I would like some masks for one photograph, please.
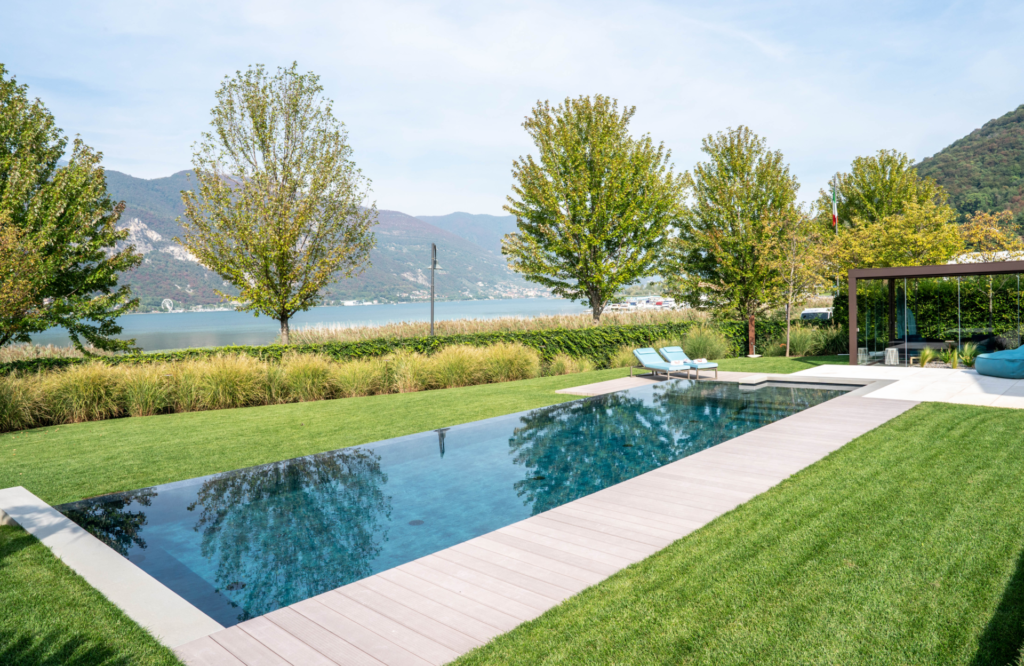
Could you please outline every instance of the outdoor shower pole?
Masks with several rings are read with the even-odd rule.
[[[432,243],[431,258],[430,296],[430,336],[434,337],[434,310],[435,288],[435,282],[436,256],[436,244]]]

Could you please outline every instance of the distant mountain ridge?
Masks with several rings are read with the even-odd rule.
[[[466,239],[498,255],[501,255],[501,240],[507,234],[517,232],[516,218],[512,215],[502,216],[457,212],[442,216],[417,216],[419,219]]]
[[[985,124],[917,165],[919,175],[933,178],[949,192],[951,205],[962,215],[978,212],[993,212],[1008,210],[1014,212],[1016,223],[1024,229],[1024,104],[1016,109]]]
[[[500,237],[508,226],[505,218],[458,213],[437,217],[439,225],[397,211],[379,210],[376,228],[377,246],[371,253],[371,266],[361,275],[332,284],[324,292],[326,301],[375,300],[391,302],[423,299],[429,296],[430,243],[437,243],[440,270],[435,278],[437,298],[456,299],[536,296],[545,294],[511,271],[500,253]],[[181,171],[168,177],[146,180],[107,169],[106,173],[108,193],[114,200],[127,202],[119,227],[129,229],[129,240],[144,256],[144,263],[121,278],[141,300],[143,310],[157,309],[163,299],[170,298],[177,307],[208,306],[222,302],[213,289],[232,294],[238,293],[172,239],[183,234],[180,226],[175,220],[184,213],[179,191],[190,188],[189,171]],[[499,221],[490,226],[478,218],[492,218]],[[489,247],[482,247],[477,241],[488,243]]]

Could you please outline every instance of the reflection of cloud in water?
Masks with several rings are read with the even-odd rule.
[[[226,474],[204,483],[189,511],[200,511],[194,530],[202,532],[202,555],[217,563],[216,582],[221,591],[243,609],[239,619],[250,618],[363,578],[372,572],[371,566],[388,534],[386,524],[391,512],[390,498],[383,493],[388,476],[381,470],[379,456],[366,449],[348,449]]]

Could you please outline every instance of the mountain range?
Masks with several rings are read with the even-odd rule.
[[[1012,211],[1018,227],[1024,230],[1024,104],[1017,109],[990,121],[932,156],[923,160],[917,167],[919,175],[933,178],[949,192],[951,204],[963,217],[976,212]]]
[[[545,291],[526,282],[509,269],[500,251],[500,237],[515,230],[515,217],[454,213],[449,215],[415,217],[397,211],[379,210],[374,230],[378,244],[371,254],[371,265],[360,275],[331,284],[323,291],[325,302],[364,301],[396,302],[429,298],[430,243],[437,244],[439,269],[435,277],[435,290],[438,299],[476,299],[546,295]],[[127,203],[119,225],[130,232],[126,243],[132,243],[145,257],[142,265],[122,277],[140,299],[142,311],[158,309],[164,299],[171,299],[176,307],[212,306],[223,302],[214,289],[233,295],[238,292],[216,274],[199,264],[196,258],[172,239],[183,234],[177,219],[184,214],[179,191],[191,188],[187,170],[165,178],[143,179],[107,169],[107,189],[112,199]]]

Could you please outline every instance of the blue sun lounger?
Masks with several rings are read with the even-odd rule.
[[[667,377],[671,377],[671,373],[686,371],[689,378],[690,367],[688,365],[672,364],[666,361],[652,348],[642,348],[632,351],[640,366],[631,366],[630,371],[631,377],[634,368],[641,368],[649,370],[656,376],[660,372],[664,372]]]
[[[662,356],[669,361],[681,361],[687,364],[689,368],[694,369],[699,380],[699,371],[702,369],[715,369],[715,378],[717,380],[718,364],[713,362],[696,363],[689,358],[681,347],[677,346],[661,348],[659,351]]]

